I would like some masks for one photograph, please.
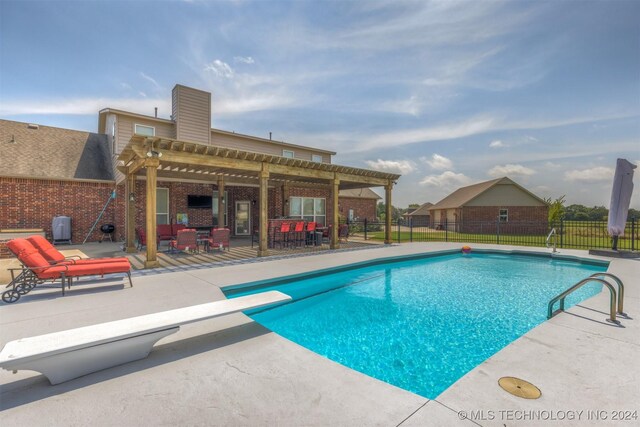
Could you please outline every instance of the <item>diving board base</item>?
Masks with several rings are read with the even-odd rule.
[[[165,337],[179,331],[178,327],[141,335],[62,353],[55,354],[24,363],[18,363],[14,366],[6,362],[2,368],[9,370],[30,370],[42,373],[54,385],[80,377],[88,374],[144,358],[148,356],[156,342]]]

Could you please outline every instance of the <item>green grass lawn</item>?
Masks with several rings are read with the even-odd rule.
[[[422,228],[411,233],[407,231],[396,232],[395,228],[392,232],[392,241],[397,242],[445,241],[454,242],[482,243],[497,244],[509,244],[521,246],[546,246],[546,235],[509,235],[483,234],[438,231],[430,230],[426,231]],[[607,235],[606,227],[567,227],[566,222],[562,236],[557,235],[557,246],[564,248],[582,249],[601,248],[611,248],[611,238]],[[631,250],[631,237],[627,235],[618,239],[618,249]],[[367,239],[384,240],[384,231],[367,233]],[[635,250],[640,249],[640,239],[636,230]],[[362,231],[356,234],[363,237]]]

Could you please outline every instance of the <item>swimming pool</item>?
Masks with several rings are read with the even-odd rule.
[[[465,255],[456,253],[425,258],[391,262],[318,275],[307,278],[252,285],[248,287],[224,290],[229,298],[272,289],[276,289],[294,297],[292,303],[249,314],[253,319],[279,334],[323,356],[373,377],[429,398],[434,398],[470,370],[531,329],[546,320],[547,306],[550,299],[576,282],[594,273],[606,270],[607,264],[591,264],[546,257],[479,253]],[[601,291],[601,285],[595,282],[582,288],[567,299],[567,308]]]

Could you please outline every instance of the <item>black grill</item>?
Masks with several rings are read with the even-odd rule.
[[[101,232],[105,234],[110,234],[114,232],[115,230],[115,226],[112,224],[105,224],[100,227]]]

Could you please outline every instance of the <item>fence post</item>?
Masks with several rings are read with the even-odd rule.
[[[496,228],[496,244],[500,244],[500,219],[498,215],[497,219]]]
[[[412,217],[409,217],[410,236],[410,242],[413,242],[413,230],[412,221]]]
[[[445,242],[448,242],[448,220],[449,219],[445,218]]]
[[[400,230],[400,218],[398,218],[397,221],[397,237],[398,243],[401,243],[400,236],[401,231]]]
[[[563,248],[563,243],[564,231],[563,233],[564,220],[562,217],[560,220],[560,248]]]
[[[368,221],[366,217],[364,220],[364,239],[366,242],[367,238],[367,227]]]
[[[631,222],[631,251],[634,251],[635,249],[635,217],[632,217]]]

